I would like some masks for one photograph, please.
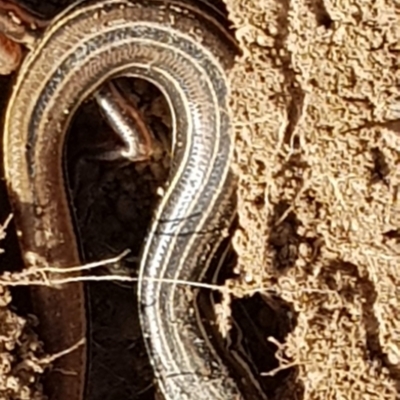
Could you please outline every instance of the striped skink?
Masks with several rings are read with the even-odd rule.
[[[232,151],[227,100],[228,92],[226,73],[231,66],[236,52],[236,45],[210,7],[207,13],[187,3],[177,0],[101,0],[80,2],[67,9],[51,23],[23,62],[6,113],[4,143],[4,160],[6,180],[26,265],[48,265],[63,267],[80,264],[79,246],[71,213],[63,166],[63,149],[68,126],[74,113],[82,102],[108,80],[120,76],[140,77],[151,81],[163,92],[170,106],[173,123],[173,158],[170,178],[145,243],[139,275],[139,298],[141,322],[148,350],[162,394],[168,400],[210,400],[267,399],[256,380],[241,363],[227,365],[206,331],[196,299],[196,291],[181,283],[187,281],[201,281],[218,244],[225,236],[234,211],[232,196],[235,187],[228,167]],[[84,294],[81,284],[73,283],[60,290],[42,289],[48,291],[47,302],[58,303],[58,312],[45,318],[56,339],[65,335],[64,345],[69,345],[85,334]],[[83,347],[63,358],[59,367],[80,372],[74,375],[61,375],[57,378],[52,395],[54,399],[81,399],[84,395],[85,351]],[[69,326],[68,314],[73,324]]]

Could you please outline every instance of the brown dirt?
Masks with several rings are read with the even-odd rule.
[[[397,81],[399,76],[397,56],[400,49],[400,4],[390,1],[349,0],[345,1],[312,0],[225,0],[243,52],[232,72],[232,109],[236,147],[234,167],[239,177],[239,227],[233,240],[239,256],[235,278],[230,281],[240,295],[257,291],[267,298],[271,310],[258,315],[262,341],[273,335],[272,344],[285,372],[278,389],[271,392],[274,399],[394,399],[399,397],[400,375],[399,279],[396,270],[400,254],[400,107]],[[80,153],[71,151],[71,174],[78,219],[88,260],[111,256],[130,246],[137,255],[151,215],[145,212],[155,202],[154,192],[165,172],[162,162],[156,173],[160,180],[138,180],[150,166],[143,165],[136,171],[123,167],[107,169],[102,165],[73,160]],[[137,321],[132,287],[108,282],[89,286],[92,361],[89,384],[89,399],[113,400],[121,397],[144,400],[155,398],[151,370],[148,364]],[[18,316],[9,304],[10,292],[3,288],[0,294],[0,399],[41,399],[38,381],[47,362],[40,342],[32,330],[36,322],[18,307]],[[138,103],[155,130],[164,134],[169,125],[158,108],[160,96],[139,82],[136,86]],[[89,119],[84,116],[95,115],[92,103],[75,119],[74,137],[98,130],[108,136],[98,117]],[[283,335],[273,333],[282,330],[278,322],[285,319],[292,322]],[[17,249],[14,243],[4,245],[9,255]],[[139,200],[143,203],[139,211],[130,207]],[[260,371],[273,375],[275,366]],[[128,264],[134,269],[137,261],[133,256]],[[1,207],[1,216],[5,221],[7,208]],[[8,259],[3,258],[2,269],[8,266]],[[262,306],[258,303],[254,307],[259,311]],[[17,292],[17,299],[25,295]]]
[[[240,227],[235,236],[235,247],[239,255],[238,271],[242,273],[241,288],[267,289],[293,306],[297,321],[295,328],[281,345],[282,367],[294,365],[301,392],[286,388],[275,398],[334,399],[392,399],[399,397],[400,383],[399,263],[400,257],[400,111],[399,95],[400,5],[393,1],[330,1],[226,0],[244,56],[238,61],[232,74],[232,108],[236,141],[235,168],[239,178]]]

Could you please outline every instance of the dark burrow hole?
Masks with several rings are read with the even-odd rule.
[[[204,313],[202,317],[203,323],[208,331],[214,336],[216,347],[221,357],[225,358],[232,374],[239,383],[247,374],[255,377],[263,391],[270,399],[281,399],[280,395],[284,389],[286,398],[303,399],[303,384],[297,380],[297,368],[293,367],[279,370],[280,364],[276,356],[278,349],[277,343],[283,343],[288,335],[296,327],[296,314],[289,303],[272,293],[259,291],[244,297],[231,296],[229,306],[230,318],[226,321],[229,330],[226,338],[221,338],[221,332],[226,331],[217,318],[210,318],[209,313]],[[205,277],[205,281],[210,282],[218,266],[219,272],[215,284],[223,286],[227,280],[238,278],[232,271],[237,264],[237,254],[231,245],[231,238],[227,238],[221,245]],[[211,297],[213,302],[220,305],[224,303],[224,296],[217,290],[212,291],[203,289],[200,295],[199,305],[205,302]],[[242,385],[242,390],[246,392],[246,386]],[[239,361],[241,368],[236,367]],[[231,229],[236,227],[236,221]]]

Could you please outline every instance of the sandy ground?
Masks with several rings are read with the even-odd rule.
[[[240,293],[258,291],[266,295],[276,313],[271,321],[283,315],[294,323],[284,340],[273,342],[282,368],[289,373],[273,396],[275,400],[298,399],[396,399],[400,389],[400,358],[399,279],[396,268],[400,255],[400,108],[398,88],[399,71],[397,58],[400,50],[400,5],[394,1],[262,0],[225,0],[243,52],[231,74],[232,90],[231,102],[236,147],[234,168],[239,177],[239,228],[233,241],[240,258],[236,270],[238,278],[229,283]],[[39,399],[41,387],[36,382],[47,362],[40,342],[32,330],[36,321],[23,318],[10,307],[10,292],[2,288],[0,298],[0,399]],[[110,229],[93,239],[97,246],[113,238],[119,248],[140,242],[134,235],[121,244],[121,230],[126,232],[127,206],[138,189],[115,180],[111,173],[82,195],[86,202],[97,204],[99,218],[81,202],[80,224],[87,227],[102,218]],[[118,334],[119,342],[115,344],[115,360],[120,361],[121,354],[144,353],[137,336],[115,324],[116,303],[131,299],[131,288],[123,288],[121,293],[112,298],[110,286],[93,289],[94,298],[104,297],[99,307],[94,300],[94,314],[110,315],[116,332],[112,333],[109,322],[96,322],[101,329],[95,333],[97,352],[110,354],[110,338]],[[112,377],[109,370],[93,373],[98,382],[108,377],[121,388],[132,372]],[[87,254],[98,254],[98,247],[91,247],[90,236],[100,228],[94,227],[86,236]],[[139,397],[147,388],[134,387],[137,398],[150,399],[154,395]],[[96,197],[101,191],[108,196],[104,206]],[[129,399],[129,388],[117,395]],[[124,308],[121,320],[125,321],[130,309]],[[132,181],[132,172],[124,171],[127,181]],[[127,222],[137,221],[138,216],[132,213]],[[117,190],[123,195],[117,198],[109,195]],[[116,219],[110,220],[111,209],[118,214]],[[109,359],[104,359],[98,364],[110,366]],[[100,175],[101,171],[90,168],[91,174]],[[151,373],[144,381],[151,387]],[[107,398],[99,392],[91,398]],[[148,369],[137,364],[136,369]]]
[[[239,269],[244,275],[242,286],[267,289],[293,305],[297,324],[279,350],[283,367],[294,365],[297,378],[296,392],[287,387],[276,399],[395,399],[400,388],[399,262],[400,258],[400,113],[399,93],[400,5],[394,1],[268,0],[226,0],[243,53],[232,74],[232,113],[234,118],[236,147],[235,168],[239,175],[240,227],[235,237],[235,247],[239,254]]]

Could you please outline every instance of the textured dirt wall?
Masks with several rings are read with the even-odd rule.
[[[235,246],[240,256],[240,270],[245,271],[244,285],[256,288],[268,288],[293,305],[297,319],[295,328],[281,348],[283,355],[282,366],[295,364],[303,395],[289,391],[278,398],[331,399],[395,399],[400,383],[400,262],[400,105],[399,100],[400,2],[386,0],[312,0],[225,0],[244,53],[232,73],[232,108],[235,126],[235,169],[239,176],[240,228],[235,238]]]

